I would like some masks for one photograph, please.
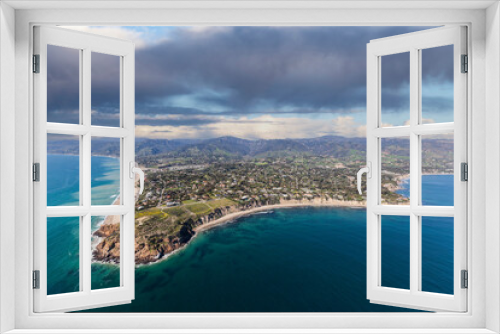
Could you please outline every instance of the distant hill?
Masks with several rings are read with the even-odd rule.
[[[209,139],[190,145],[185,145],[170,153],[169,156],[176,157],[208,157],[212,156],[223,157],[240,157],[249,155],[251,142],[253,141],[232,137],[220,137],[218,138]]]
[[[344,157],[352,155],[352,151],[366,152],[366,138],[350,138],[338,136],[323,136],[323,137],[303,139],[298,139],[297,141],[304,144],[308,149],[310,151],[317,155],[325,155],[339,157]]]
[[[136,145],[136,155],[141,156],[160,155],[169,152],[174,151],[182,147],[195,144],[200,142],[203,140],[189,139],[174,140],[160,139],[155,139],[137,138],[135,143]]]
[[[232,157],[236,158],[249,157],[263,158],[268,157],[278,157],[303,155],[326,155],[339,157],[352,155],[353,151],[366,152],[366,138],[348,138],[337,136],[322,137],[306,139],[269,139],[249,140],[233,137],[223,137],[205,140],[199,143],[183,146],[169,153],[168,156],[175,157]]]
[[[270,140],[258,140],[250,142],[250,156],[262,157],[286,156],[291,155],[299,155],[310,154],[311,150],[307,146],[300,142],[295,140],[287,139],[274,139]]]
[[[227,136],[203,140],[191,139],[147,139],[137,138],[136,143],[136,156],[141,157],[154,156],[170,158],[179,158],[239,159],[247,157],[256,158],[274,157],[301,156],[313,155],[318,156],[349,157],[358,156],[363,159],[366,153],[366,138],[349,138],[338,136],[326,136],[314,138],[290,139],[250,140]],[[453,141],[444,139],[426,139],[423,145],[424,158],[427,156],[433,159],[453,154]],[[77,141],[69,140],[50,140],[48,144],[48,154],[78,154],[79,145]],[[120,148],[116,140],[103,138],[92,145],[92,155],[118,156]],[[407,156],[409,148],[409,139],[390,138],[384,140],[382,149],[396,155]]]

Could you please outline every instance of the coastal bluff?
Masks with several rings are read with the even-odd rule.
[[[300,200],[283,200],[274,202],[267,202],[254,201],[243,205],[228,201],[217,201],[187,205],[170,208],[156,208],[137,213],[135,221],[135,261],[137,265],[157,262],[169,254],[183,247],[199,232],[219,225],[242,216],[255,212],[275,209],[283,207],[322,206],[366,207],[365,201],[344,201],[328,198],[315,198]],[[92,253],[94,261],[108,263],[120,263],[120,223],[105,221],[92,235],[96,240]],[[203,212],[200,204],[204,205],[207,209]]]

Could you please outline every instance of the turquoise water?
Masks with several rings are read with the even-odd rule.
[[[350,208],[307,208],[277,209],[267,214],[255,214],[199,234],[186,248],[155,264],[136,267],[136,299],[130,304],[91,310],[89,312],[394,312],[411,310],[371,304],[366,298],[366,210]],[[448,218],[426,218],[422,223],[423,246],[422,263],[424,291],[453,293],[453,221]],[[406,217],[382,217],[382,285],[409,288],[409,224]],[[454,195],[449,193],[451,176],[423,176],[423,190],[429,194],[424,204],[447,205]],[[78,266],[67,260],[70,256],[53,256],[49,253],[50,266],[58,267],[58,283],[72,291],[78,288]],[[114,164],[104,158],[93,163],[93,174],[101,181],[99,191],[103,192],[101,199],[110,201],[117,188],[112,192],[113,174],[118,171],[108,168]],[[92,267],[92,288],[100,288],[117,284],[119,272],[117,266],[94,263]],[[52,232],[76,243],[78,233],[74,234],[75,224],[55,227]]]
[[[48,294],[55,294],[79,291],[79,226],[80,222],[78,217],[64,217],[60,218],[47,218],[47,255],[48,259],[47,272],[47,284]],[[47,155],[47,202],[48,206],[73,205],[79,205],[79,157],[66,155]],[[113,203],[119,193],[119,162],[116,158],[92,156],[91,167],[92,205],[108,205]],[[119,271],[117,266],[92,263],[92,289],[119,286]],[[105,217],[94,216],[91,220],[92,231],[96,230]]]
[[[268,214],[258,214],[242,218],[235,222],[201,233],[184,250],[157,264],[136,268],[136,298],[131,304],[95,310],[102,312],[378,312],[403,310],[371,304],[366,299],[366,273],[365,209],[318,208],[309,207],[276,210]]]

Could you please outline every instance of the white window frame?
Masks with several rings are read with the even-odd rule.
[[[39,55],[39,73],[33,76],[34,88],[34,162],[39,164],[39,181],[33,184],[34,198],[34,269],[39,271],[39,288],[34,290],[34,312],[67,311],[87,309],[94,305],[114,305],[128,303],[134,299],[135,283],[135,237],[135,204],[133,171],[128,170],[135,166],[135,123],[134,72],[135,62],[134,43],[128,41],[61,28],[42,26],[35,26],[34,31],[34,54]],[[47,121],[47,74],[48,70],[47,49],[48,44],[78,50],[80,74],[79,78],[80,120],[79,124],[67,124]],[[79,291],[52,295],[47,295],[47,219],[53,217],[79,217]],[[47,138],[48,134],[70,135],[78,137],[80,142],[79,153],[79,206],[47,206]],[[108,215],[120,215],[120,286],[111,288],[91,290],[91,217]],[[91,124],[91,95],[92,89],[91,71],[93,52],[119,57],[120,127],[96,126]],[[92,139],[96,137],[105,137],[118,139],[120,143],[120,177],[120,205],[91,205],[91,151]]]
[[[0,314],[5,320],[3,329],[16,329],[17,334],[27,332],[23,329],[62,329],[66,333],[85,328],[96,333],[101,329],[128,329],[141,327],[142,334],[147,329],[177,328],[222,329],[236,333],[238,328],[283,329],[303,328],[300,331],[326,329],[337,330],[358,328],[363,333],[380,332],[380,328],[394,328],[392,332],[403,333],[418,327],[423,334],[433,328],[462,330],[467,333],[488,333],[487,328],[500,331],[500,266],[498,262],[500,231],[498,227],[500,191],[500,177],[498,173],[500,138],[498,134],[500,81],[499,76],[500,22],[497,2],[456,2],[438,1],[417,3],[413,1],[397,2],[398,9],[389,9],[396,4],[382,1],[368,3],[340,1],[333,3],[306,2],[257,4],[249,2],[231,5],[212,1],[207,3],[165,4],[163,9],[145,9],[163,5],[146,1],[141,5],[134,2],[135,9],[102,10],[94,7],[121,6],[108,2],[79,1],[74,6],[87,9],[56,9],[61,6],[72,6],[66,2],[23,2],[10,1],[1,5],[0,27],[15,28],[15,71],[14,77],[0,78],[2,102],[0,116],[5,120],[0,129],[9,124],[15,128],[15,147],[1,139],[0,172],[13,170],[5,158],[15,159],[15,184],[0,173],[0,180],[15,187],[15,230],[3,220],[0,252],[2,302],[0,306]],[[468,214],[469,222],[468,267],[471,271],[467,313],[447,313],[425,314],[414,313],[392,314],[355,313],[285,314],[34,314],[31,285],[32,253],[32,232],[33,212],[25,209],[32,206],[31,160],[32,152],[32,76],[30,72],[32,36],[32,27],[36,24],[86,25],[343,25],[425,25],[462,24],[468,26],[469,38],[470,74],[468,80],[469,133],[470,173]],[[0,37],[4,53],[12,49],[12,42],[4,40],[10,31],[2,29]],[[0,67],[3,71],[14,62],[0,53]],[[7,83],[15,81],[15,102],[3,97],[14,90]],[[16,11],[14,25],[10,5],[33,9]],[[15,118],[8,117],[6,109],[15,105]],[[6,284],[15,280],[15,291],[11,292]],[[12,202],[1,198],[0,209]],[[486,184],[486,171],[494,172]],[[2,186],[2,196],[8,196],[7,190]],[[15,248],[15,256],[7,252]],[[49,6],[54,10],[39,8]],[[487,142],[485,132],[490,135]],[[174,7],[185,6],[183,10]],[[9,49],[3,48],[5,42]]]
[[[367,160],[371,176],[367,181],[367,297],[371,302],[396,306],[409,306],[424,310],[444,310],[462,312],[466,310],[467,289],[461,288],[461,270],[467,270],[467,182],[461,180],[461,163],[467,163],[467,73],[462,73],[461,56],[467,54],[466,27],[458,26],[441,27],[412,33],[372,40],[367,46]],[[454,122],[427,124],[422,124],[422,112],[421,93],[422,81],[421,76],[422,50],[447,45],[453,45],[453,54],[452,58],[454,79]],[[422,245],[421,230],[423,217],[452,217],[454,247],[453,294],[449,295],[422,291]],[[435,135],[448,134],[453,135],[454,150],[453,154],[454,178],[454,206],[422,206],[422,168],[421,135]],[[395,215],[408,217],[410,233],[409,238],[409,290],[382,286],[382,228],[382,216]],[[382,57],[409,52],[409,125],[384,127],[382,117]],[[382,205],[381,190],[382,142],[383,138],[408,138],[410,148],[409,152],[410,166],[410,205]]]

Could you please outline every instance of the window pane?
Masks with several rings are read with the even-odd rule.
[[[454,219],[449,217],[422,217],[422,291],[449,294],[453,294],[454,290],[453,288],[454,280],[453,276],[454,262]]]
[[[92,85],[91,90],[92,112],[91,121],[92,125],[109,126],[120,127],[120,57],[116,56],[92,52],[91,61],[91,81]]]
[[[422,205],[447,206],[454,206],[454,145],[453,134],[435,135],[421,136],[422,154]]]
[[[408,136],[403,138],[381,138],[381,204],[402,204],[409,205],[410,201],[409,199],[410,185],[409,177],[410,175],[410,163],[409,161],[410,145]]]
[[[121,216],[112,215],[104,217],[92,217],[92,268],[91,286],[92,290],[105,288],[120,287],[120,230]]]
[[[49,45],[47,47],[47,121],[52,122],[78,124],[80,123],[80,50],[57,46]]]
[[[422,123],[449,122],[454,121],[454,61],[453,57],[454,49],[452,45],[424,49],[421,52],[422,74],[422,88],[421,92],[422,104]]]
[[[91,205],[119,205],[120,187],[120,148],[121,138],[114,138],[92,137],[91,150],[92,150],[91,167],[91,182],[92,192]]]
[[[397,126],[408,125],[410,117],[409,100],[410,102],[410,52],[384,56],[381,57],[381,126]]]
[[[47,218],[47,294],[50,295],[80,291],[79,283],[80,271],[79,273],[80,257],[79,252],[80,240],[80,217],[59,217],[55,218]]]
[[[387,287],[406,289],[410,288],[410,216],[381,216],[381,248],[382,286]]]
[[[52,134],[47,134],[47,206],[71,206],[80,204],[80,181],[80,157],[79,159],[80,143],[79,136]]]

